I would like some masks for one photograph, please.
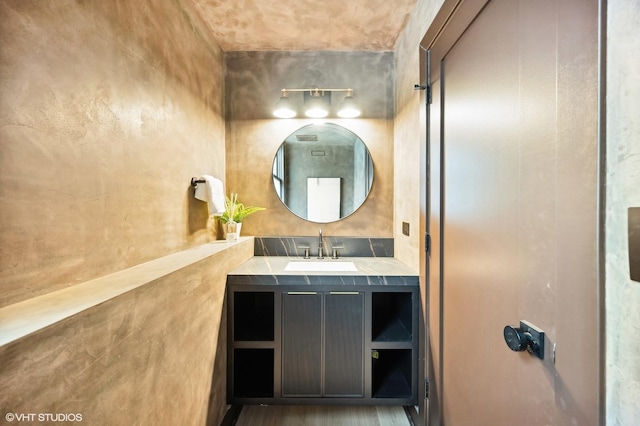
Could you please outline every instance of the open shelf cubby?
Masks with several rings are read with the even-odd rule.
[[[235,348],[234,353],[233,376],[233,393],[235,398],[272,398],[274,395],[274,349]]]
[[[274,292],[234,292],[234,320],[233,335],[234,341],[274,341]]]
[[[407,398],[412,396],[412,351],[409,349],[386,349],[384,350],[374,350],[374,356],[372,360],[372,398]]]
[[[408,292],[374,292],[372,295],[372,340],[379,342],[406,342],[412,340],[412,293]]]

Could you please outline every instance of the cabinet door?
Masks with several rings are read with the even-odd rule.
[[[357,292],[332,292],[325,295],[325,346],[324,350],[325,362],[325,381],[324,396],[353,397],[364,397],[364,377],[363,351],[364,341],[364,294]]]
[[[320,397],[322,393],[322,295],[315,292],[290,292],[283,293],[282,304],[282,397]]]

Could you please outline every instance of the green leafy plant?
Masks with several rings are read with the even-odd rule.
[[[223,223],[227,223],[231,219],[237,223],[241,223],[245,217],[258,211],[264,210],[266,209],[262,207],[250,206],[246,206],[242,203],[238,201],[238,197],[237,193],[231,193],[231,197],[226,197],[225,204],[225,210],[222,215],[216,217]]]

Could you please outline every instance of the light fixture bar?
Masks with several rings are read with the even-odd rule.
[[[346,92],[350,91],[353,92],[353,89],[349,88],[337,88],[339,89],[333,88],[319,88],[315,87],[317,88],[305,88],[299,89],[301,88],[295,89],[283,88],[282,91],[289,92],[308,92],[312,93],[319,92]]]
[[[281,96],[273,112],[274,116],[281,118],[294,118],[297,114],[292,103],[287,94],[295,92],[304,92],[305,96],[305,116],[312,118],[322,118],[328,116],[331,105],[331,92],[347,92],[345,98],[341,103],[337,115],[342,118],[354,118],[360,116],[361,112],[353,98],[354,89],[350,88],[325,88],[313,87],[311,88],[285,88],[281,89]]]

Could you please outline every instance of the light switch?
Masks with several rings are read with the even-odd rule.
[[[402,232],[404,235],[409,236],[410,234],[410,227],[409,223],[405,222],[402,222]]]

